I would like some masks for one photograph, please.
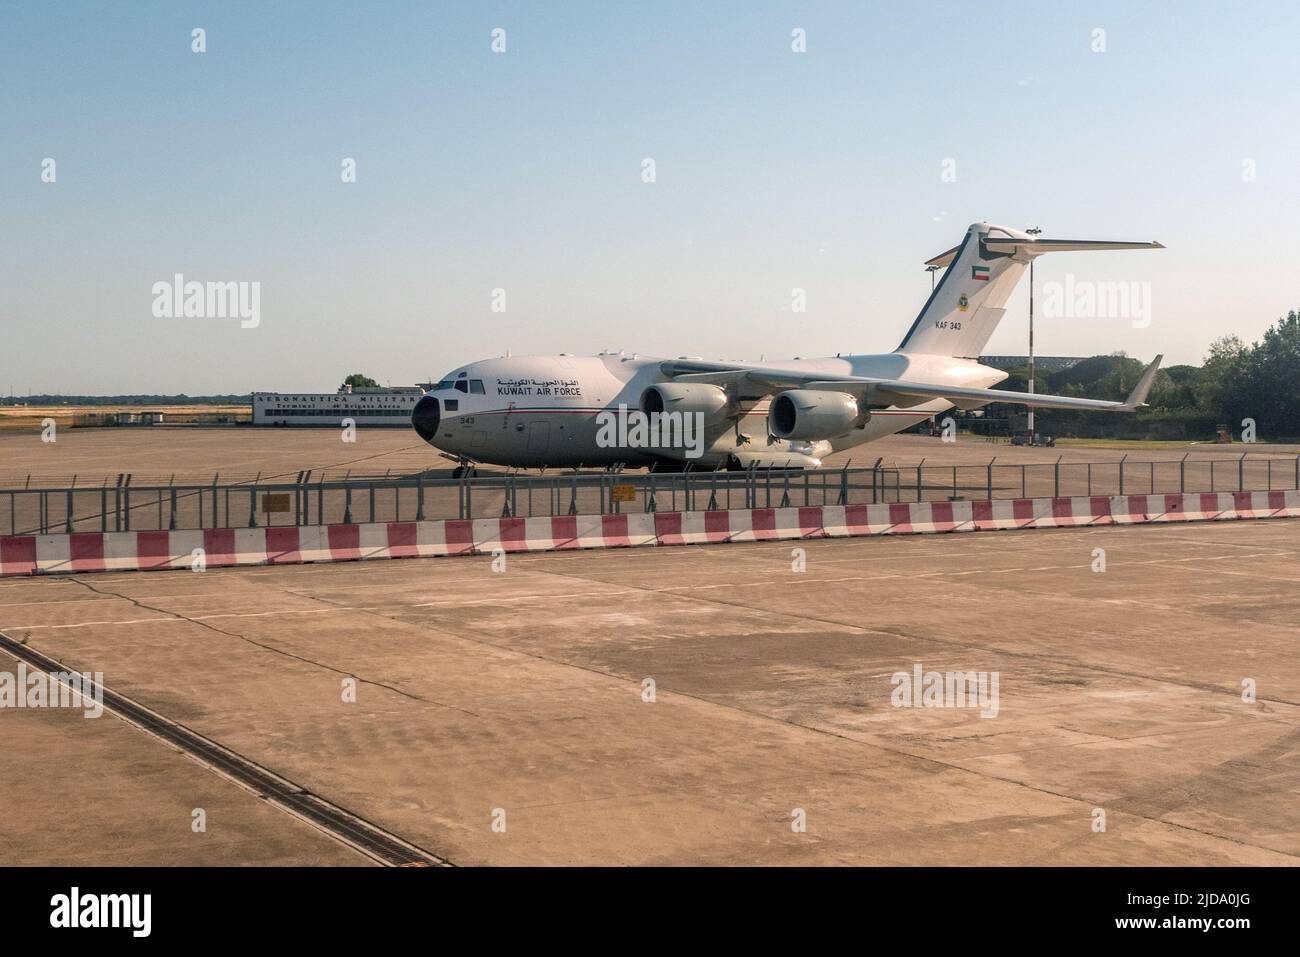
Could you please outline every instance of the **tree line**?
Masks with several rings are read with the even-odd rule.
[[[1043,434],[1061,436],[1139,438],[1212,438],[1218,425],[1226,425],[1236,436],[1241,434],[1243,420],[1253,420],[1260,441],[1300,438],[1300,311],[1292,310],[1267,330],[1261,340],[1248,345],[1236,336],[1223,336],[1211,343],[1203,365],[1174,365],[1159,371],[1147,400],[1149,407],[1129,416],[1058,410],[1039,410],[1036,414],[1036,430]],[[1123,401],[1133,389],[1144,368],[1144,363],[1120,353],[1089,357],[1065,369],[1035,376],[1037,392]],[[1027,391],[1027,369],[1021,367],[995,388],[1013,391]],[[994,403],[987,407],[988,417],[1023,414],[1023,407]]]

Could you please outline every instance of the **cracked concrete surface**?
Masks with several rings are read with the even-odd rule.
[[[510,556],[503,575],[485,558],[87,576],[0,582],[0,629],[76,667],[102,671],[109,686],[459,864],[847,863],[1138,864],[1294,863],[1300,853],[1300,678],[1293,667],[1300,631],[1300,522],[1285,520],[805,542],[807,572],[791,571],[791,542]],[[234,786],[127,729],[63,714],[7,711],[0,775],[6,861],[41,863],[47,844],[16,808],[38,805],[37,820],[56,820],[92,863],[212,861],[201,842],[144,824],[187,802],[229,800],[218,831],[233,859],[346,863],[356,858],[298,822],[228,794]],[[1000,712],[892,707],[890,675],[920,662],[926,671],[998,671]],[[127,792],[65,784],[45,794],[38,783],[52,763],[92,761],[110,777],[157,765]],[[357,702],[343,701],[342,682],[357,678]],[[1106,549],[1107,572],[1092,572],[1095,548]],[[806,812],[807,832],[790,829],[795,808]],[[1258,701],[1242,701],[1243,680],[1254,680]],[[1105,810],[1106,832],[1092,832],[1095,807]],[[505,833],[490,828],[496,808],[506,811]],[[644,679],[654,679],[655,701],[643,701]]]

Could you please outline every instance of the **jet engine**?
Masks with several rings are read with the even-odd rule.
[[[718,386],[701,383],[666,382],[649,386],[642,394],[640,402],[641,411],[647,414],[680,412],[688,414],[701,413],[707,422],[719,417],[728,406],[729,400],[725,391]]]
[[[812,389],[795,389],[780,393],[771,400],[768,416],[768,425],[770,433],[782,439],[811,440],[824,439],[845,433],[856,426],[861,427],[868,415],[860,411],[855,397],[846,393]]]

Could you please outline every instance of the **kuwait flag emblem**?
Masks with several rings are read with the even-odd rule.
[[[972,265],[972,279],[978,281],[989,281],[990,277],[990,272],[989,267],[981,265]]]

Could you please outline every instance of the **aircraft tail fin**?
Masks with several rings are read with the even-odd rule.
[[[1005,312],[1006,304],[1032,258],[1048,252],[1117,249],[1164,248],[1161,243],[1042,239],[1018,230],[982,223],[971,224],[961,244],[929,260],[926,264],[947,268],[896,352],[979,358]]]

